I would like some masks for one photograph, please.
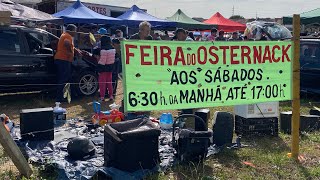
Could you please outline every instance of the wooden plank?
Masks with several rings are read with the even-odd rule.
[[[292,91],[293,91],[292,112],[292,142],[291,157],[297,160],[298,160],[299,150],[299,137],[300,115],[300,61],[299,63],[300,55],[300,15],[293,15],[293,43],[294,52],[293,50],[294,55],[293,64],[293,87]]]
[[[14,141],[9,133],[6,129],[3,123],[0,123],[0,142],[3,147],[6,154],[10,157],[14,164],[16,166],[20,173],[22,175],[29,178],[31,176],[32,172],[32,170],[28,163],[26,159],[23,155],[19,148]]]

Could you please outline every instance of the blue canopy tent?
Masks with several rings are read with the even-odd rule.
[[[118,18],[123,20],[127,26],[132,27],[138,27],[140,23],[144,21],[148,21],[152,26],[154,28],[165,28],[176,27],[177,23],[177,22],[170,21],[158,18],[151,15],[145,12],[135,5],[133,5],[130,9],[120,16],[116,18]]]
[[[121,24],[122,21],[119,19],[102,15],[95,12],[85,6],[79,1],[77,1],[71,6],[61,11],[54,14],[53,15],[54,17],[58,17],[64,19],[65,24],[70,23],[83,23],[87,24],[91,23],[100,24]]]

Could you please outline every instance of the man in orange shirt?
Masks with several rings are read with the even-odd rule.
[[[77,26],[71,24],[67,26],[66,31],[66,32],[61,35],[58,42],[57,51],[54,58],[55,60],[55,64],[57,72],[57,81],[58,85],[57,90],[56,102],[62,102],[64,101],[63,96],[63,91],[64,85],[70,81],[71,77],[71,67],[74,57],[74,53],[75,49],[74,47],[73,38],[76,34],[77,30]]]

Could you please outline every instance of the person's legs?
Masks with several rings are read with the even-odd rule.
[[[114,99],[113,94],[112,78],[112,72],[107,72],[106,75],[106,79],[108,92],[110,100],[113,100]]]
[[[65,83],[69,82],[71,74],[71,63],[63,60],[55,60],[55,63],[57,75],[57,81],[56,81],[58,85],[57,84],[56,100],[57,102],[61,102],[64,101],[63,96],[63,90]]]
[[[100,72],[99,75],[99,81],[98,79],[99,83],[100,99],[103,100],[105,96],[106,88],[106,72]]]

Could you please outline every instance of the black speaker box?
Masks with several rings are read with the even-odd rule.
[[[311,109],[309,112],[310,115],[315,115],[320,116],[320,111],[316,109]]]
[[[319,130],[320,128],[320,116],[314,115],[301,115],[300,118],[300,131],[310,132],[315,130]],[[290,112],[281,112],[280,115],[280,128],[282,132],[291,134],[291,131],[292,113]]]
[[[54,138],[54,119],[53,108],[38,108],[36,109],[25,109],[20,111],[20,131],[22,140],[53,140]]]

